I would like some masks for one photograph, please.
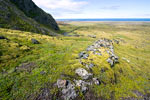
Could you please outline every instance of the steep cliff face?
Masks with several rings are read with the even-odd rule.
[[[37,6],[35,4],[32,0],[11,0],[12,3],[16,4],[18,8],[22,10],[27,16],[32,18],[36,20],[38,22],[49,27],[53,28],[55,30],[59,30],[59,26],[58,28],[57,24],[53,18],[50,14],[48,14],[41,9]]]
[[[56,35],[55,32],[59,30],[59,28],[56,22],[53,17],[49,14],[48,14],[41,9],[37,6],[36,5],[32,0],[0,0],[0,27],[14,29],[22,30],[23,31],[29,31],[39,33],[50,35]]]

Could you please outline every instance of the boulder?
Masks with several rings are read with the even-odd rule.
[[[75,70],[75,73],[79,75],[82,79],[88,79],[91,75],[92,77],[92,74],[87,72],[86,70],[82,68],[79,68]]]
[[[33,44],[40,44],[38,40],[32,38],[31,40]]]

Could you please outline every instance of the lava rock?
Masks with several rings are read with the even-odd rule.
[[[92,74],[87,72],[86,70],[82,68],[79,68],[75,70],[75,73],[79,75],[82,79],[88,79],[91,75],[92,77]]]
[[[40,44],[38,40],[34,39],[31,39],[32,43],[35,44]]]

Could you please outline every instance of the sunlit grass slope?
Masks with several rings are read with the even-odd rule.
[[[90,35],[96,35],[98,40],[98,38],[101,38],[116,39],[120,41],[120,45],[114,44],[115,53],[119,56],[119,61],[120,63],[116,65],[112,68],[110,68],[105,60],[104,59],[106,58],[100,58],[98,57],[94,59],[97,66],[93,68],[94,70],[94,74],[98,76],[98,77],[105,83],[99,86],[95,86],[94,90],[95,90],[96,94],[105,98],[106,99],[111,98],[115,99],[119,99],[122,97],[126,98],[131,97],[136,97],[140,98],[138,94],[136,94],[137,91],[143,93],[141,94],[150,93],[150,41],[150,23],[146,22],[70,22],[69,24],[78,26],[82,27],[81,29],[74,31],[77,33],[81,35],[87,36]],[[102,68],[107,70],[103,74],[101,71]]]
[[[45,84],[52,84],[56,82],[63,74],[77,78],[75,74],[75,69],[81,67],[86,68],[80,64],[78,59],[77,59],[79,52],[83,51],[90,45],[95,41],[101,38],[116,39],[121,42],[118,44],[114,43],[114,48],[115,52],[119,57],[119,63],[112,67],[107,63],[106,59],[108,55],[104,53],[103,57],[90,54],[90,59],[94,59],[94,64],[96,65],[93,69],[94,76],[99,78],[101,81],[101,85],[91,87],[94,94],[99,96],[105,99],[112,99],[117,100],[123,97],[139,97],[134,91],[138,91],[144,94],[150,92],[150,43],[150,23],[112,23],[94,22],[96,23],[88,22],[72,22],[67,25],[60,25],[60,27],[65,33],[65,31],[69,32],[74,29],[81,27],[70,34],[78,34],[82,36],[78,37],[69,37],[61,36],[53,37],[27,32],[12,30],[4,29],[0,28],[0,36],[3,36],[9,39],[1,39],[0,42],[0,99],[16,99],[16,100],[32,98],[36,97],[40,90],[40,89],[45,87]],[[37,39],[41,44],[32,44],[31,40],[32,38]],[[55,87],[51,87],[51,93],[55,93],[59,90]],[[92,38],[87,35],[96,35],[96,38]],[[68,77],[61,77],[71,80],[74,78]],[[29,65],[25,67],[21,65]]]
[[[76,67],[81,67],[76,58],[79,55],[77,54],[89,45],[93,40],[89,38],[85,38],[81,37],[80,38],[74,37],[52,37],[44,35],[36,34],[27,32],[19,31],[4,29],[0,29],[0,35],[4,36],[8,38],[8,40],[0,40],[0,50],[1,54],[0,59],[0,98],[7,99],[18,99],[22,98],[25,99],[32,94],[36,92],[41,88],[47,83],[54,83],[59,78],[61,74],[65,73],[70,75],[74,74],[73,71]],[[14,70],[23,63],[30,63],[33,65],[29,67],[31,68],[21,68],[21,70]],[[32,44],[31,39],[32,38],[38,39],[37,40],[41,43],[39,44]],[[43,75],[39,74],[42,70],[46,73]]]

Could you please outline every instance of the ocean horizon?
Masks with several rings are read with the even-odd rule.
[[[97,18],[95,19],[55,19],[58,21],[150,21],[150,18]]]

